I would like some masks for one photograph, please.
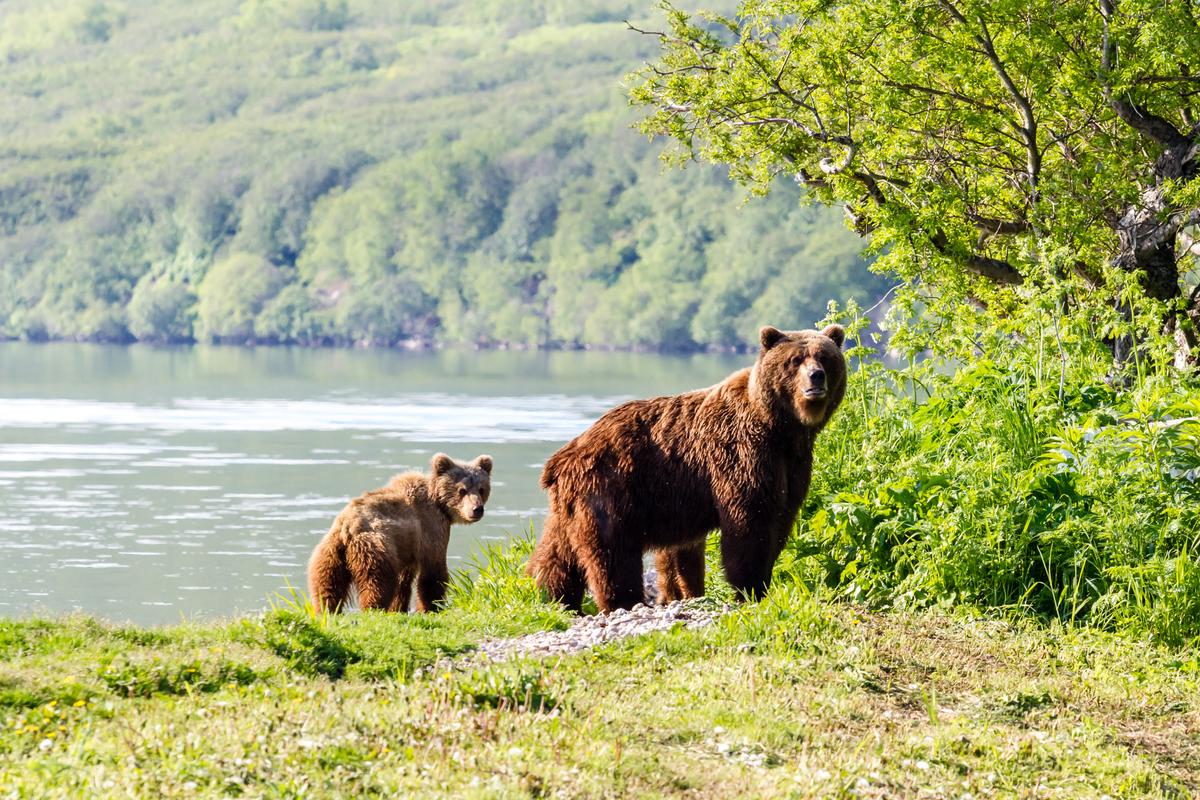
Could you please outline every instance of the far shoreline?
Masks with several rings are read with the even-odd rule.
[[[753,353],[755,349],[749,345],[676,347],[637,345],[632,346],[585,343],[560,343],[530,344],[509,342],[445,343],[422,339],[402,340],[392,343],[323,341],[319,342],[283,342],[267,340],[224,340],[205,342],[194,340],[156,341],[116,338],[0,337],[0,345],[9,344],[49,345],[58,344],[80,344],[119,347],[137,347],[160,348],[213,347],[233,349],[276,348],[282,349],[380,351],[427,353],[450,351],[479,352],[493,351],[538,352],[602,352],[648,354],[675,356],[706,355],[743,355]]]

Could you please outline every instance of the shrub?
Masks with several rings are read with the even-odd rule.
[[[1029,611],[1042,617],[1145,632],[1166,643],[1181,644],[1200,635],[1200,563],[1196,559],[1200,514],[1200,389],[1171,372],[1145,371],[1124,392],[1106,382],[1107,360],[1076,351],[1060,351],[1064,372],[1045,368],[1050,352],[1044,339],[1015,336],[953,372],[936,359],[891,370],[878,363],[860,362],[852,374],[846,400],[829,431],[818,440],[814,483],[795,535],[778,565],[813,585],[825,584],[846,598],[876,606],[907,607],[961,604]]]
[[[179,282],[152,278],[148,273],[136,285],[127,310],[129,332],[140,341],[164,343],[185,342],[191,340],[196,298],[188,285]]]
[[[197,339],[216,342],[244,343],[256,339],[255,320],[266,301],[277,293],[285,282],[282,271],[261,257],[244,253],[237,253],[219,262],[211,268],[198,288],[198,312]]]

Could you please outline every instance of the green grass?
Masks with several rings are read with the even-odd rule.
[[[0,667],[0,792],[4,796],[371,796],[564,797],[695,796],[893,797],[897,796],[1180,797],[1200,789],[1200,746],[1194,735],[1200,701],[1197,657],[1104,632],[942,613],[874,613],[782,584],[762,602],[737,608],[707,630],[676,630],[626,640],[568,658],[487,664],[439,659],[468,651],[475,618],[457,608],[425,618],[372,613],[309,621],[349,662],[338,678],[312,666],[329,658],[292,624],[299,612],[285,609],[226,625],[189,625],[142,633],[81,619],[2,623],[5,657]],[[294,643],[282,656],[271,629]]]
[[[526,538],[509,550],[486,552],[473,579],[458,578],[447,609],[436,615],[357,614],[322,617],[295,594],[257,618],[147,630],[109,626],[86,617],[0,622],[0,796],[175,796],[333,797],[358,796],[572,797],[691,796],[893,797],[897,796],[1182,797],[1200,789],[1200,744],[1194,735],[1200,707],[1200,662],[1194,654],[1089,628],[932,611],[879,613],[811,591],[783,574],[763,601],[734,608],[707,629],[669,631],[625,640],[569,657],[484,664],[470,653],[480,638],[565,626],[568,615],[543,601],[520,569],[530,546]],[[724,597],[728,589],[714,577],[711,596]]]

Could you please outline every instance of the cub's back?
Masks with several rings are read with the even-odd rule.
[[[339,515],[334,524],[344,538],[367,538],[379,540],[393,557],[405,562],[417,559],[428,546],[438,546],[448,530],[448,523],[426,492],[418,491],[411,481],[403,480],[408,476],[397,476],[387,486],[367,492],[352,500]]]

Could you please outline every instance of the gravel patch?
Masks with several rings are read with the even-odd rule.
[[[669,629],[680,623],[691,630],[712,624],[727,608],[713,609],[712,604],[701,600],[676,601],[665,605],[650,605],[640,604],[629,610],[619,609],[610,613],[579,618],[568,630],[539,632],[518,637],[483,641],[474,654],[486,660],[500,660],[511,656],[538,657],[556,656],[578,652],[604,643],[628,637]]]

